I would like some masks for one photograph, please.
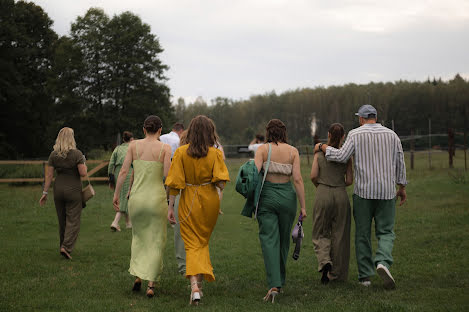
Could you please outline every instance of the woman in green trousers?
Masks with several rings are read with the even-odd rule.
[[[298,150],[287,143],[286,127],[280,119],[271,119],[266,128],[266,141],[271,144],[271,159],[268,169],[265,183],[261,192],[257,214],[257,218],[259,226],[259,236],[261,244],[269,289],[263,300],[273,302],[281,287],[285,286],[286,264],[289,249],[291,230],[295,219],[297,207],[297,197],[300,203],[301,213],[303,220],[306,216],[304,187],[300,169],[300,160]],[[255,155],[255,163],[259,171],[267,165],[269,145],[265,144],[259,147]]]

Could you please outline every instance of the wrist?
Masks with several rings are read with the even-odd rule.
[[[48,192],[43,190],[42,194],[44,195],[48,195]]]

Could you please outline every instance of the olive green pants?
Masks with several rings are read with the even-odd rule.
[[[378,264],[382,264],[388,268],[393,264],[392,252],[395,235],[393,230],[394,226],[395,212],[395,198],[389,200],[367,199],[362,198],[355,194],[353,196],[353,214],[355,222],[355,244],[358,272],[358,279],[375,275],[375,269]],[[371,233],[371,226],[373,218],[375,222],[375,234],[378,241],[378,245],[374,260],[372,258]]]
[[[64,248],[69,253],[71,253],[76,242],[80,229],[80,223],[82,208],[82,194],[81,189],[68,188],[61,186],[56,186],[54,189],[54,200],[59,224],[60,246]]]
[[[270,288],[277,287],[281,287],[285,285],[286,267],[290,243],[292,226],[295,219],[297,207],[296,194],[291,183],[272,183],[266,181],[263,188],[260,199],[257,218],[259,226],[259,237],[262,249],[268,284]]]
[[[350,252],[350,235],[351,209],[348,196],[345,187],[330,187],[319,183],[315,197],[313,217],[313,226],[312,239],[318,262],[318,271],[321,271],[326,264],[330,264],[333,267],[329,273],[329,279],[347,280],[348,275]]]

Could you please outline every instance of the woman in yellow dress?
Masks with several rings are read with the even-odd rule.
[[[128,205],[128,209],[132,223],[132,233],[131,256],[129,273],[136,276],[133,288],[134,292],[140,290],[143,279],[148,281],[147,297],[154,297],[154,283],[159,280],[163,267],[163,258],[166,242],[167,208],[166,194],[163,184],[163,176],[166,176],[170,165],[171,150],[170,146],[159,141],[163,124],[158,116],[148,116],[145,121],[143,130],[145,134],[145,139],[131,141],[126,156],[118,177],[113,200],[114,208],[119,212],[120,198],[120,192],[132,163],[134,170],[134,177],[131,181],[131,190]]]
[[[186,254],[186,278],[190,279],[191,287],[190,304],[196,304],[200,301],[202,281],[206,280],[210,282],[215,280],[209,254],[209,240],[218,217],[220,201],[216,187],[223,189],[229,178],[229,174],[223,159],[223,155],[221,151],[213,147],[217,141],[215,126],[210,118],[200,115],[193,118],[188,128],[187,139],[187,144],[180,147],[175,152],[165,184],[170,187],[170,200],[168,214],[168,220],[173,224],[177,223],[174,214],[174,204],[175,196],[181,191],[181,197],[179,202],[178,213],[181,235],[184,242]]]

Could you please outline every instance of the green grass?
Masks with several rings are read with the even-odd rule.
[[[372,277],[372,287],[367,289],[358,285],[353,238],[349,278],[348,282],[321,286],[316,269],[317,263],[311,241],[312,215],[314,188],[308,178],[310,169],[304,158],[303,168],[309,217],[304,224],[306,234],[299,261],[293,261],[290,257],[287,267],[287,287],[274,306],[261,300],[267,290],[262,256],[257,234],[257,223],[240,215],[243,203],[242,197],[234,191],[234,182],[228,184],[222,205],[224,215],[220,216],[210,243],[211,257],[217,281],[204,286],[203,304],[196,309],[210,311],[295,311],[299,310],[326,311],[467,311],[469,307],[469,189],[469,182],[459,184],[447,168],[447,153],[433,154],[433,170],[427,170],[426,154],[416,154],[416,170],[408,170],[408,204],[397,208],[395,228],[397,238],[395,242],[393,254],[395,262],[391,269],[397,283],[397,290],[385,291],[378,277]],[[154,299],[147,299],[143,292],[134,294],[131,290],[133,279],[127,272],[130,253],[131,233],[128,229],[118,233],[111,233],[109,227],[114,215],[111,203],[112,193],[105,185],[94,185],[97,193],[83,212],[81,232],[71,261],[64,260],[58,253],[58,231],[54,205],[51,199],[44,208],[37,204],[41,191],[40,185],[24,186],[0,185],[0,244],[0,311],[177,311],[194,308],[188,306],[189,294],[188,282],[177,273],[173,244],[173,232],[169,225],[164,270]],[[229,160],[230,177],[234,180],[241,160]],[[464,168],[460,152],[456,159],[454,174]],[[469,181],[467,174],[458,173]]]

